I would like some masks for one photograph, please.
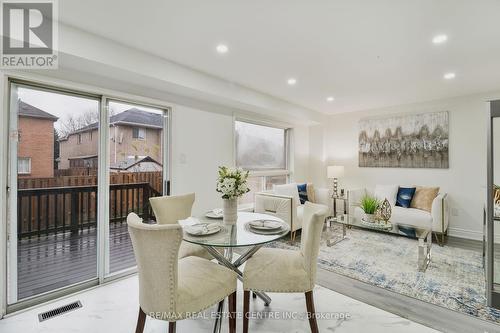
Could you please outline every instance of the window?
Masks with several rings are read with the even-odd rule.
[[[79,134],[77,136],[77,144],[81,144],[82,140],[82,136],[83,135]]]
[[[138,127],[134,127],[133,130],[133,138],[136,139],[141,139],[141,140],[145,139],[145,128]]]
[[[236,166],[250,171],[250,176],[248,180],[248,185],[251,190],[238,201],[242,204],[253,202],[255,193],[260,191],[271,190],[274,185],[287,183],[289,174],[288,165],[288,154],[289,156],[288,137],[289,129],[280,128],[260,125],[242,121],[235,121]]]
[[[19,157],[18,160],[18,174],[30,174],[31,172],[31,158],[25,157]]]
[[[93,131],[89,131],[89,141],[92,141],[93,137]]]

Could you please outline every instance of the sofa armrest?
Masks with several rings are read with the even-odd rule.
[[[365,188],[360,188],[356,189],[351,189],[347,190],[347,194],[349,199],[349,205],[348,210],[347,210],[350,215],[354,216],[354,211],[357,206],[359,206],[362,198],[364,196],[368,193],[367,192]]]
[[[255,194],[255,205],[254,210],[256,213],[260,213],[272,215],[281,218],[284,222],[288,224],[292,227],[292,223],[296,218],[296,209],[292,209],[293,205],[293,198],[290,196],[281,195],[277,195],[272,193],[264,192],[260,192]]]
[[[449,206],[448,197],[447,193],[439,193],[433,201],[431,211],[433,222],[433,230],[441,233],[445,233],[448,227],[449,223]]]
[[[314,200],[315,199],[314,203],[320,204],[324,205],[328,207],[328,213],[329,217],[332,214],[333,210],[333,202],[331,197],[331,193],[330,189],[326,188],[314,188],[315,196]]]

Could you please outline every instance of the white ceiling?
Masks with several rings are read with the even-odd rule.
[[[500,90],[500,0],[343,0],[304,1],[294,0],[209,0],[150,0],[146,1],[114,0],[59,0],[59,20],[70,25],[187,66],[283,99],[304,107],[326,113],[340,113],[495,90]],[[448,34],[448,42],[442,45],[432,45],[431,38],[438,33]],[[220,41],[229,45],[229,52],[224,55],[216,54],[215,47]],[[456,79],[448,81],[443,79],[443,73],[451,71],[456,73]],[[292,76],[297,78],[298,84],[290,88],[285,81]],[[335,102],[327,103],[326,96],[335,96]]]

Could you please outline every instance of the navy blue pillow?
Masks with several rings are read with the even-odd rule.
[[[407,188],[403,187],[399,187],[397,195],[396,206],[404,207],[405,208],[409,208],[410,206],[411,201],[415,193],[416,189],[415,187]]]
[[[303,204],[307,201],[308,201],[307,188],[307,184],[297,184],[297,186],[299,194],[300,203]]]

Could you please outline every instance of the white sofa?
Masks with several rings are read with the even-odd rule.
[[[391,205],[392,211],[391,222],[395,224],[402,224],[417,227],[428,226],[432,225],[432,230],[441,246],[444,241],[444,237],[447,233],[449,221],[449,210],[448,197],[446,193],[439,193],[433,201],[432,205],[431,212],[414,208],[405,208],[398,206]],[[362,209],[359,206],[361,199],[364,195],[381,196],[375,194],[376,190],[368,189],[357,189],[348,191],[349,201],[349,213],[357,218],[361,218],[364,213]],[[440,240],[438,236],[442,238]]]
[[[302,227],[302,221],[304,205],[300,204],[299,195],[296,182],[290,184],[275,186],[274,190],[267,191],[256,193],[254,211],[259,213],[263,213],[279,217],[288,224],[290,225],[291,231],[291,237],[293,241],[295,238],[296,231]],[[329,211],[331,211],[331,197],[329,189],[317,188],[319,189],[314,189],[315,203],[321,204],[327,206]]]

